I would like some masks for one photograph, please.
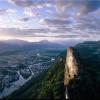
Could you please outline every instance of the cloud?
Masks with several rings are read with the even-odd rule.
[[[2,35],[7,36],[21,37],[51,37],[55,38],[53,37],[58,38],[69,38],[76,37],[79,35],[76,34],[72,34],[74,35],[70,34],[63,35],[61,34],[62,35],[56,34],[47,34],[47,35],[44,33],[48,33],[53,30],[47,29],[25,29],[11,28],[2,28],[1,27],[0,32],[1,37]]]
[[[100,1],[98,0],[88,0],[86,1],[86,0],[81,2],[84,3],[80,5],[83,6],[80,11],[79,13],[82,14],[86,14],[92,12],[96,10],[100,7]]]
[[[38,6],[40,6],[43,5],[41,6],[51,7],[51,3],[52,4],[56,1],[54,0],[55,1],[49,0],[8,0],[8,2],[15,4],[19,6],[25,7],[34,6],[40,8],[42,8]]]
[[[21,11],[22,15],[20,14],[21,15],[19,19],[21,24],[20,27],[22,26],[25,26],[26,30],[24,29],[9,29],[7,34],[11,35],[11,33],[15,35],[16,36],[32,36],[49,37],[47,36],[58,38],[79,38],[90,38],[90,37],[95,35],[99,37],[100,27],[100,19],[99,15],[100,4],[100,0],[9,0],[11,4],[12,4],[17,7],[24,11]],[[8,11],[4,9],[1,9],[0,13],[2,14],[5,12],[7,12]],[[28,29],[31,25],[31,28],[35,27],[38,29]],[[12,13],[15,11],[9,10],[8,10],[11,14],[12,11]],[[28,20],[33,19],[30,21]],[[21,27],[23,28],[25,27]]]
[[[12,9],[8,8],[10,9],[0,9],[0,15],[9,14],[13,14],[17,13],[17,10],[16,9]]]
[[[7,10],[8,9],[0,9],[0,15],[5,14]]]
[[[81,15],[86,14],[92,12],[96,10],[100,7],[100,1],[98,0],[56,0],[56,8],[58,12],[63,12],[68,9],[71,8],[75,7],[79,9],[77,10],[78,12],[77,13]]]
[[[81,14],[79,15],[83,14],[86,14],[90,12],[92,12],[96,10],[100,7],[100,1],[98,0],[10,0],[10,2],[12,2],[17,5],[19,6],[26,7],[30,7],[31,6],[39,8],[46,7],[55,7],[56,11],[60,13],[63,12],[69,8],[76,7],[79,9],[79,12],[76,12]]]
[[[49,29],[26,29],[12,28],[0,28],[0,35],[4,35],[7,36],[5,35],[13,36],[17,37],[17,36],[21,37],[24,36],[22,37],[29,36],[34,36],[37,32],[38,34],[41,33],[48,33],[49,31]]]
[[[61,26],[69,24],[71,24],[71,21],[69,20],[56,19],[46,19],[42,20],[42,23],[48,25],[52,26],[51,25],[53,26],[58,25],[56,26]]]
[[[19,21],[26,22],[30,20],[30,18],[28,17],[23,18],[19,19]]]
[[[94,12],[94,14],[95,16],[100,17],[100,8]]]
[[[74,34],[76,33],[70,34],[49,34],[45,35],[44,32],[48,33],[46,32],[48,31],[49,33],[49,28],[48,30],[46,29],[24,29],[10,28],[5,28],[7,29],[2,28],[1,30],[0,28],[0,36],[2,37],[3,36],[8,37],[6,36],[13,37],[22,39],[29,38],[33,39],[32,38],[34,39],[35,38],[41,39],[39,38],[46,38],[44,39],[48,38],[51,39],[49,38],[61,39],[65,40],[63,39],[82,39],[80,40],[85,39],[100,39],[100,36],[97,34],[92,35],[88,34],[76,34],[78,33]],[[40,33],[42,34],[39,34]]]
[[[100,20],[97,18],[93,16],[85,16],[87,17],[82,17],[78,19],[79,25],[78,23],[77,27],[82,30],[83,29],[84,30],[88,30],[86,29],[93,31],[93,30],[98,31],[100,31]]]
[[[13,14],[17,13],[17,10],[15,9],[7,9],[7,13]]]
[[[25,7],[29,6],[33,4],[33,0],[7,0],[11,3],[16,4],[16,5]]]
[[[32,17],[36,16],[39,16],[39,14],[40,13],[34,12],[32,8],[24,8],[24,12],[23,13],[28,16]]]

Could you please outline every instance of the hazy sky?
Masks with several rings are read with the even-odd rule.
[[[21,39],[31,41],[37,41],[45,39],[50,40],[80,40],[100,40],[100,0],[0,0],[0,39]]]

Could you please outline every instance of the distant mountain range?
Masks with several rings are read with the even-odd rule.
[[[8,40],[1,40],[0,43],[3,43],[11,45],[16,45],[14,44],[19,45],[24,45],[29,44],[29,42],[22,40],[14,39],[10,39]]]
[[[37,49],[48,49],[53,48],[58,49],[56,48],[62,49],[66,48],[65,47],[59,44],[50,42],[46,40],[45,40],[38,42],[29,42],[21,40],[13,39],[11,40],[6,40],[0,41],[0,53],[2,53],[10,51],[23,50]]]

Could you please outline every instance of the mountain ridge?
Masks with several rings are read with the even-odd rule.
[[[14,39],[10,40],[8,40],[0,41],[0,54],[7,52],[18,51],[27,50],[38,49],[42,49],[47,48],[45,49],[50,48],[55,48],[55,49],[59,47],[59,49],[64,49],[65,47],[61,45],[54,43],[44,41],[43,43],[43,41],[37,42],[29,42],[21,40],[16,39],[12,40]]]

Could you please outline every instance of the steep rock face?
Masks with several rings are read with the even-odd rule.
[[[67,51],[66,61],[65,65],[65,69],[64,80],[64,84],[65,86],[68,85],[69,81],[74,78],[74,76],[78,74],[78,69],[77,62],[75,58],[73,53],[73,49],[72,48],[68,48]]]
[[[69,98],[68,95],[67,86],[69,83],[71,79],[73,79],[77,74],[78,76],[78,67],[77,62],[74,55],[73,50],[72,48],[68,48],[67,51],[66,59],[65,66],[64,80],[65,92],[65,98],[68,99]]]

